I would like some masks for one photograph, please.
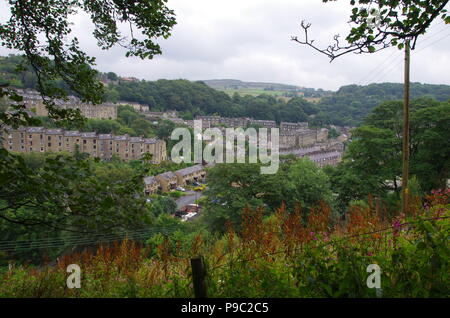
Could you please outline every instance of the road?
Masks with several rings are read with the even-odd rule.
[[[177,210],[189,204],[193,204],[198,199],[202,196],[202,192],[188,191],[187,190],[187,195],[183,196],[176,200],[177,208]]]

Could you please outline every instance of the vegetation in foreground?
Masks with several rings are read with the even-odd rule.
[[[367,206],[353,206],[346,221],[331,222],[329,208],[325,203],[315,207],[306,217],[298,207],[295,213],[288,213],[283,204],[271,217],[263,217],[263,209],[244,209],[241,231],[235,232],[230,224],[226,234],[217,238],[205,233],[181,237],[176,232],[166,236],[157,234],[142,244],[127,240],[99,248],[94,252],[87,251],[62,257],[55,266],[36,268],[24,266],[11,266],[1,274],[0,296],[5,297],[194,297],[190,264],[190,257],[202,255],[207,265],[207,280],[208,296],[213,297],[431,297],[450,297],[448,265],[449,267],[448,232],[450,227],[450,191],[436,191],[425,199],[425,205],[417,198],[410,203],[408,215],[389,219],[384,216],[384,208],[371,200]],[[68,289],[66,285],[68,264],[78,264],[82,270],[81,289]],[[381,268],[381,290],[367,288],[366,281],[368,276],[367,267],[371,264],[378,264]]]

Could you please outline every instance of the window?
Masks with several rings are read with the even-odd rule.
[[[96,144],[96,139],[95,140],[94,138],[93,143]]]
[[[93,145],[93,149],[96,149],[96,145]]]
[[[32,135],[29,135],[29,138],[32,139]]]
[[[61,145],[63,144],[59,143],[59,147],[61,147]]]
[[[84,138],[83,143],[84,144],[88,143],[87,142]]]
[[[48,141],[51,141],[51,136],[48,136]]]
[[[43,139],[43,135],[41,133],[40,137],[41,141]]]
[[[51,147],[51,143],[48,143],[48,147]]]

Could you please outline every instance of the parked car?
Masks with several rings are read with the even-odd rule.
[[[195,181],[191,184],[194,186],[199,186],[202,185],[198,182]]]
[[[195,186],[194,191],[203,191],[206,187],[206,185],[201,185],[196,187]]]
[[[180,186],[179,186],[175,189],[182,192],[185,192],[186,190],[186,189]]]
[[[175,212],[174,216],[176,217],[180,217],[180,218],[187,214],[187,212],[185,211],[179,210]]]
[[[188,213],[187,214],[182,216],[182,221],[186,221],[195,216],[196,215],[198,214],[195,212],[190,212]]]

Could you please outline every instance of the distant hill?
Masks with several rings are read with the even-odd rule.
[[[383,101],[396,100],[403,100],[403,84],[399,83],[375,83],[366,86],[350,85],[341,87],[338,91],[322,99],[317,105],[320,111],[315,118],[316,121],[322,124],[332,123],[338,125],[357,125],[361,123],[364,118],[372,109]],[[450,100],[450,85],[440,85],[416,83],[411,83],[411,98],[414,99],[424,97],[432,98],[440,102]]]
[[[210,80],[202,80],[205,84],[212,88],[223,91],[231,95],[236,92],[242,95],[251,95],[256,96],[263,93],[283,97],[296,97],[300,96],[314,98],[318,98],[330,95],[333,92],[320,89],[309,88],[286,84],[263,82],[249,82],[233,79],[214,79]]]
[[[177,110],[184,119],[191,119],[198,115],[207,115],[216,114],[228,117],[252,117],[256,119],[283,121],[307,121],[314,125],[322,126],[331,124],[356,126],[360,124],[373,108],[384,101],[393,100],[401,100],[403,96],[403,85],[399,83],[391,83],[371,84],[366,86],[350,85],[342,87],[336,92],[304,88],[291,85],[272,83],[248,82],[227,79],[199,81],[194,82],[186,80],[167,80],[149,81],[130,78],[123,78],[111,72],[109,73],[99,73],[99,78],[106,84],[104,99],[113,102],[122,101],[138,103],[149,106],[150,110]],[[21,72],[16,72],[16,67],[21,61],[21,57],[12,55],[7,57],[0,57],[0,83],[8,84],[15,87],[36,89],[36,78],[30,67]],[[450,86],[412,83],[411,88],[411,98],[428,97],[441,101],[450,100]],[[309,102],[317,98],[317,102]]]
[[[204,83],[213,88],[218,89],[267,89],[284,90],[289,91],[301,89],[301,87],[290,85],[276,83],[254,82],[245,82],[240,80],[230,79],[214,79],[210,80],[203,80]]]

